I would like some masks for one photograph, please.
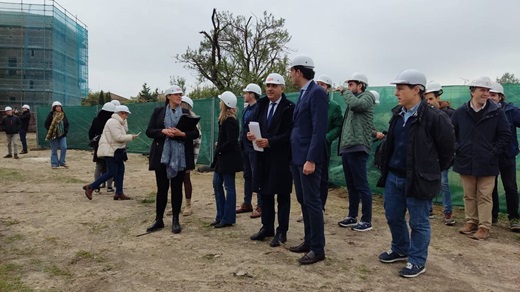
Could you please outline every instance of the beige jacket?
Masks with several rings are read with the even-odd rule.
[[[126,143],[132,140],[132,134],[126,134],[125,121],[115,112],[110,119],[106,123],[99,141],[99,146],[97,152],[97,157],[113,157],[116,149],[126,147]]]

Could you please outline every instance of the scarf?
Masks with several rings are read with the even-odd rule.
[[[64,113],[62,112],[54,112],[53,114],[53,118],[50,126],[45,139],[47,141],[63,136],[64,132],[64,125],[63,121],[64,117]]]
[[[168,179],[174,178],[178,172],[184,170],[186,167],[185,153],[184,142],[176,140],[166,137],[161,157],[161,163],[166,165],[167,175]],[[182,114],[182,110],[179,105],[174,111],[167,104],[164,122],[165,128],[171,128],[176,126],[179,121]]]

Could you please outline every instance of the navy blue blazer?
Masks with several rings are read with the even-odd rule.
[[[296,105],[293,116],[293,127],[291,135],[292,162],[296,165],[302,166],[307,160],[317,164],[325,162],[326,156],[326,142],[328,103],[328,96],[324,89],[319,86],[312,80],[307,89],[299,99]]]

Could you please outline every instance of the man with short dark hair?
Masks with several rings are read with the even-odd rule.
[[[21,122],[18,116],[14,115],[11,107],[7,106],[5,109],[6,116],[4,116],[0,122],[0,127],[6,132],[7,142],[8,154],[3,157],[5,158],[13,158],[18,159],[18,152],[17,143],[19,132],[21,126]],[[13,154],[13,149],[14,151],[14,157]]]
[[[372,192],[369,185],[367,174],[367,163],[371,148],[374,129],[373,118],[373,112],[375,104],[375,98],[373,94],[366,90],[368,83],[368,79],[364,74],[356,72],[352,74],[347,81],[348,89],[343,92],[347,106],[342,127],[338,148],[338,152],[342,157],[342,164],[347,186],[349,202],[348,215],[341,221],[337,223],[341,227],[351,227],[353,230],[362,232],[372,230]],[[362,204],[362,214],[361,219],[358,223],[357,219],[360,201]]]
[[[493,102],[489,101],[489,92],[491,88],[491,81],[489,77],[480,77],[471,81],[469,85],[471,99],[456,110],[451,118],[455,131],[457,146],[453,170],[460,174],[462,186],[464,190],[464,205],[466,222],[459,232],[470,236],[474,239],[481,240],[488,238],[492,223],[492,194],[495,183],[495,178],[499,173],[499,158],[506,147],[511,141],[512,134],[505,113]]]
[[[294,85],[301,88],[299,97],[293,114],[293,128],[291,134],[291,142],[292,160],[291,169],[294,181],[296,196],[301,205],[304,222],[304,241],[298,246],[289,247],[291,252],[306,254],[298,260],[301,265],[312,264],[325,259],[325,241],[322,203],[320,197],[320,185],[322,165],[326,158],[326,140],[327,120],[328,100],[326,92],[313,81],[314,75],[314,61],[306,55],[299,55],[293,59],[290,70],[290,76]]]
[[[490,91],[490,99],[494,101],[505,112],[510,128],[512,135],[512,141],[506,147],[499,159],[499,167],[500,175],[505,192],[508,217],[510,224],[510,230],[514,232],[520,231],[520,216],[518,211],[519,203],[519,198],[516,179],[516,157],[519,152],[517,136],[517,127],[520,127],[520,109],[512,104],[505,101],[504,87],[497,82],[492,82],[492,88]],[[499,206],[498,185],[498,175],[495,179],[495,184],[492,196],[493,200],[492,217],[492,223],[496,224],[498,221]]]
[[[382,175],[377,185],[385,188],[383,194],[385,214],[392,238],[391,249],[379,255],[379,260],[384,263],[392,263],[400,261],[407,261],[406,265],[398,275],[408,278],[416,277],[426,271],[425,267],[431,235],[431,230],[429,218],[429,210],[432,199],[439,193],[441,185],[441,171],[448,168],[453,157],[454,149],[454,132],[448,117],[437,109],[430,106],[424,100],[424,94],[426,83],[426,76],[420,71],[413,69],[409,69],[401,72],[392,83],[396,85],[396,94],[398,105],[394,109],[385,143],[382,147]],[[406,220],[406,213],[409,213],[409,220],[410,234]]]
[[[255,218],[261,217],[261,198],[260,194],[257,194],[257,207],[253,210],[252,204],[253,182],[257,156],[251,142],[247,138],[247,131],[244,130],[248,123],[252,113],[253,113],[257,106],[257,101],[262,93],[260,86],[253,83],[249,83],[244,90],[243,88],[244,96],[244,101],[248,105],[243,109],[242,120],[242,131],[240,135],[240,144],[243,156],[244,196],[244,201],[239,208],[235,209],[237,214],[249,212],[253,212],[250,217]]]

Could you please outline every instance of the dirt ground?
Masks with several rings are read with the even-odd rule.
[[[171,217],[165,218],[166,228],[160,232],[138,237],[153,222],[155,211],[155,174],[147,170],[147,160],[143,155],[131,154],[126,165],[125,193],[135,199],[130,201],[115,201],[103,190],[90,201],[85,196],[81,186],[92,181],[94,166],[90,152],[71,150],[67,152],[68,169],[50,169],[50,150],[28,152],[19,159],[0,159],[0,291],[306,291],[518,291],[520,284],[520,234],[509,232],[507,219],[502,216],[498,227],[494,227],[488,241],[476,241],[458,233],[463,217],[462,209],[456,209],[457,226],[453,227],[444,226],[440,215],[432,219],[432,234],[426,273],[415,279],[404,279],[397,276],[404,263],[381,264],[376,256],[390,247],[390,234],[384,217],[381,196],[374,196],[373,231],[357,232],[339,227],[336,223],[346,215],[347,201],[345,189],[331,189],[326,214],[326,260],[311,266],[300,266],[296,260],[302,255],[289,252],[288,246],[300,244],[303,234],[303,224],[295,222],[301,210],[293,194],[290,227],[287,246],[272,248],[268,242],[253,242],[248,238],[260,228],[260,219],[250,219],[248,214],[239,214],[234,228],[213,229],[208,225],[214,218],[215,206],[211,182],[212,173],[192,173],[194,215],[181,218],[183,232],[175,236],[171,231]],[[243,198],[242,176],[237,174],[237,202]],[[5,134],[0,132],[0,156],[6,155]],[[31,146],[35,146],[35,134],[29,136]],[[435,212],[441,214],[442,206],[435,206]]]

